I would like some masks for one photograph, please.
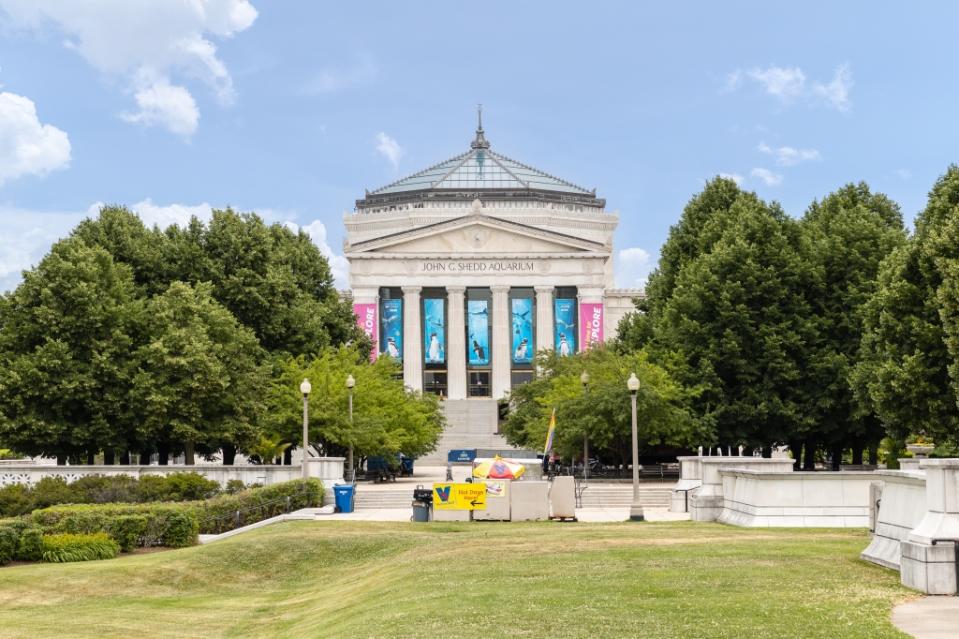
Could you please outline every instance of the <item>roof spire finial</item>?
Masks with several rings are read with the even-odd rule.
[[[478,123],[475,137],[471,144],[471,149],[489,149],[490,145],[485,137],[482,125],[482,104],[477,104],[477,109]]]

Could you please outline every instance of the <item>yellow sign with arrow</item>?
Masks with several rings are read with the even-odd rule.
[[[437,510],[486,510],[486,489],[485,483],[438,483],[433,485],[433,508]]]

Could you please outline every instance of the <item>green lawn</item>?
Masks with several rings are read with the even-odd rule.
[[[292,522],[264,528],[211,545],[82,564],[14,566],[0,569],[0,637],[91,637],[467,637],[471,639],[530,637],[610,637],[697,638],[824,637],[861,638],[902,637],[889,623],[891,605],[911,595],[899,585],[898,574],[857,560],[867,541],[866,532],[834,530],[752,530],[690,522],[631,524],[407,524],[332,522]]]

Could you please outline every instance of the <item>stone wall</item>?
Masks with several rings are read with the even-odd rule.
[[[718,522],[747,527],[831,527],[844,528],[867,527],[869,523],[869,490],[874,477],[873,472],[856,471],[844,472],[768,472],[760,470],[719,470],[722,480],[723,504]]]

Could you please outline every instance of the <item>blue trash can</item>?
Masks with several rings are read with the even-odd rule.
[[[336,512],[348,513],[352,513],[354,509],[354,485],[334,485],[335,505]]]

